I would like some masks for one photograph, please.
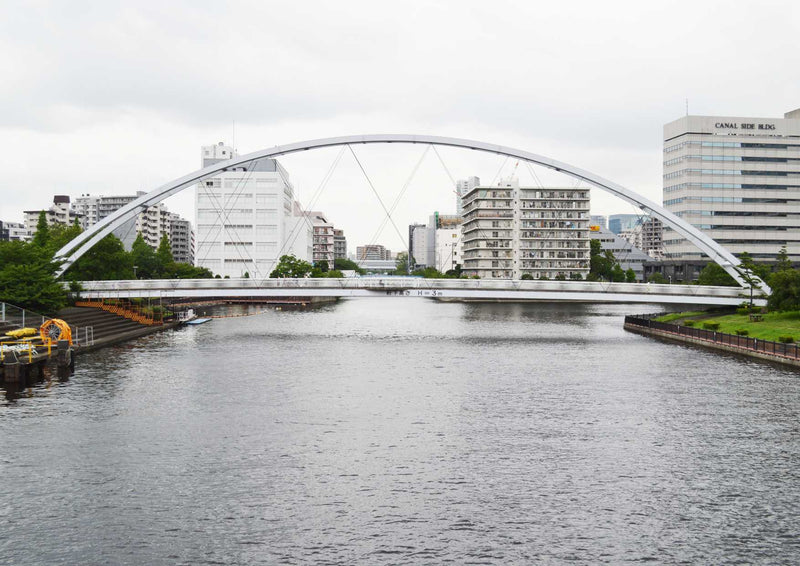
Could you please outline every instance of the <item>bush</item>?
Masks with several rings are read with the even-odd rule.
[[[683,323],[683,325],[689,327],[693,327],[696,323],[696,321],[694,320],[685,320]]]
[[[741,307],[736,309],[736,313],[739,315],[746,315],[750,314],[750,309],[745,307]]]
[[[795,341],[793,337],[791,336],[779,336],[778,339],[779,342],[788,344],[789,343],[794,343]]]
[[[749,331],[745,329],[736,329],[735,332],[736,335],[743,336],[747,336],[749,335]]]
[[[714,322],[706,322],[704,323],[703,324],[703,328],[707,330],[716,331],[720,328],[720,323]]]

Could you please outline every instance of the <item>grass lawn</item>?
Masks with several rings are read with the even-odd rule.
[[[731,314],[707,318],[696,324],[695,328],[703,328],[703,323],[720,323],[718,331],[730,334],[736,334],[736,330],[747,330],[750,337],[779,342],[778,338],[782,336],[793,336],[796,342],[800,342],[800,312],[793,312],[763,313],[763,321],[756,322],[750,321],[749,315]],[[674,318],[691,318],[698,315],[694,313],[680,313],[684,316]]]
[[[690,311],[684,312],[672,313],[658,317],[655,320],[659,322],[667,323],[686,318],[690,318],[704,315],[709,313],[705,311]]]

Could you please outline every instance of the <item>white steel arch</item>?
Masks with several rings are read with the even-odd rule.
[[[608,192],[650,213],[690,241],[724,269],[743,287],[748,286],[737,267],[741,263],[734,255],[707,235],[657,204],[620,185],[580,168],[543,156],[522,150],[473,140],[427,135],[391,134],[374,134],[343,136],[298,142],[261,150],[220,162],[188,174],[163,185],[122,207],[61,248],[55,255],[63,261],[59,273],[62,273],[87,251],[112,231],[149,207],[221,171],[259,159],[275,157],[325,147],[359,144],[392,143],[425,144],[456,147],[498,154],[534,163],[565,174]],[[761,289],[769,293],[770,289],[759,280]]]

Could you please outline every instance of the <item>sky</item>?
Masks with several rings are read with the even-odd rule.
[[[800,3],[789,1],[540,2],[536,1],[278,1],[62,2],[0,0],[0,153],[4,170],[0,180],[0,221],[23,221],[23,211],[48,207],[54,195],[114,195],[148,191],[200,167],[200,146],[224,141],[244,153],[296,141],[353,134],[388,133],[427,134],[473,139],[523,149],[586,169],[661,203],[663,125],[688,113],[701,115],[777,117],[800,106]],[[460,149],[394,145],[353,147],[367,174],[366,178],[349,152],[343,155],[318,198],[314,197],[340,151],[332,148],[282,158],[302,204],[325,212],[335,225],[345,230],[350,250],[367,243],[381,243],[395,251],[402,250],[409,222],[425,222],[433,212],[455,213],[453,179],[476,175],[485,183],[513,174],[528,186],[535,181],[527,165]],[[636,213],[632,206],[592,188],[593,214]],[[194,220],[192,190],[166,200],[167,208]],[[537,178],[548,185],[575,186],[573,179],[536,169]],[[387,209],[402,195],[388,224],[371,182]]]

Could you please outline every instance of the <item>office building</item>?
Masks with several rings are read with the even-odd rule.
[[[382,245],[376,244],[369,244],[371,245],[357,246],[356,251],[356,261],[361,262],[365,260],[369,261],[380,260],[393,260],[393,253]]]
[[[300,259],[311,261],[308,251],[311,240],[311,224],[294,200],[294,191],[287,172],[275,159],[263,159],[229,169],[199,183],[195,194],[196,228],[195,264],[222,276],[241,277],[246,275],[259,278],[268,277],[282,255],[293,254]],[[201,166],[205,167],[235,157],[236,151],[221,142],[215,145],[201,147]]]
[[[589,227],[589,190],[573,188],[544,188],[520,187],[516,177],[502,181],[495,187],[476,187],[465,196],[463,232],[463,270],[466,275],[500,279],[520,279],[525,273],[536,279],[584,279],[589,271],[590,248]]]
[[[785,114],[783,118],[765,118],[721,116],[686,116],[664,125],[663,201],[667,209],[702,231],[736,255],[748,251],[756,262],[774,262],[781,247],[785,246],[793,263],[800,261],[800,109]],[[675,264],[675,280],[692,280],[709,259],[694,246],[668,227],[664,227],[663,246],[666,260]]]
[[[608,229],[615,234],[619,234],[622,232],[627,232],[631,231],[642,222],[642,215],[638,214],[616,214],[608,216]]]
[[[611,251],[622,269],[627,272],[628,269],[632,269],[636,276],[636,280],[640,282],[645,281],[647,270],[647,266],[655,262],[654,258],[635,245],[630,241],[622,236],[614,233],[609,230],[598,225],[592,225],[590,228],[590,237],[599,241],[603,251]]]

